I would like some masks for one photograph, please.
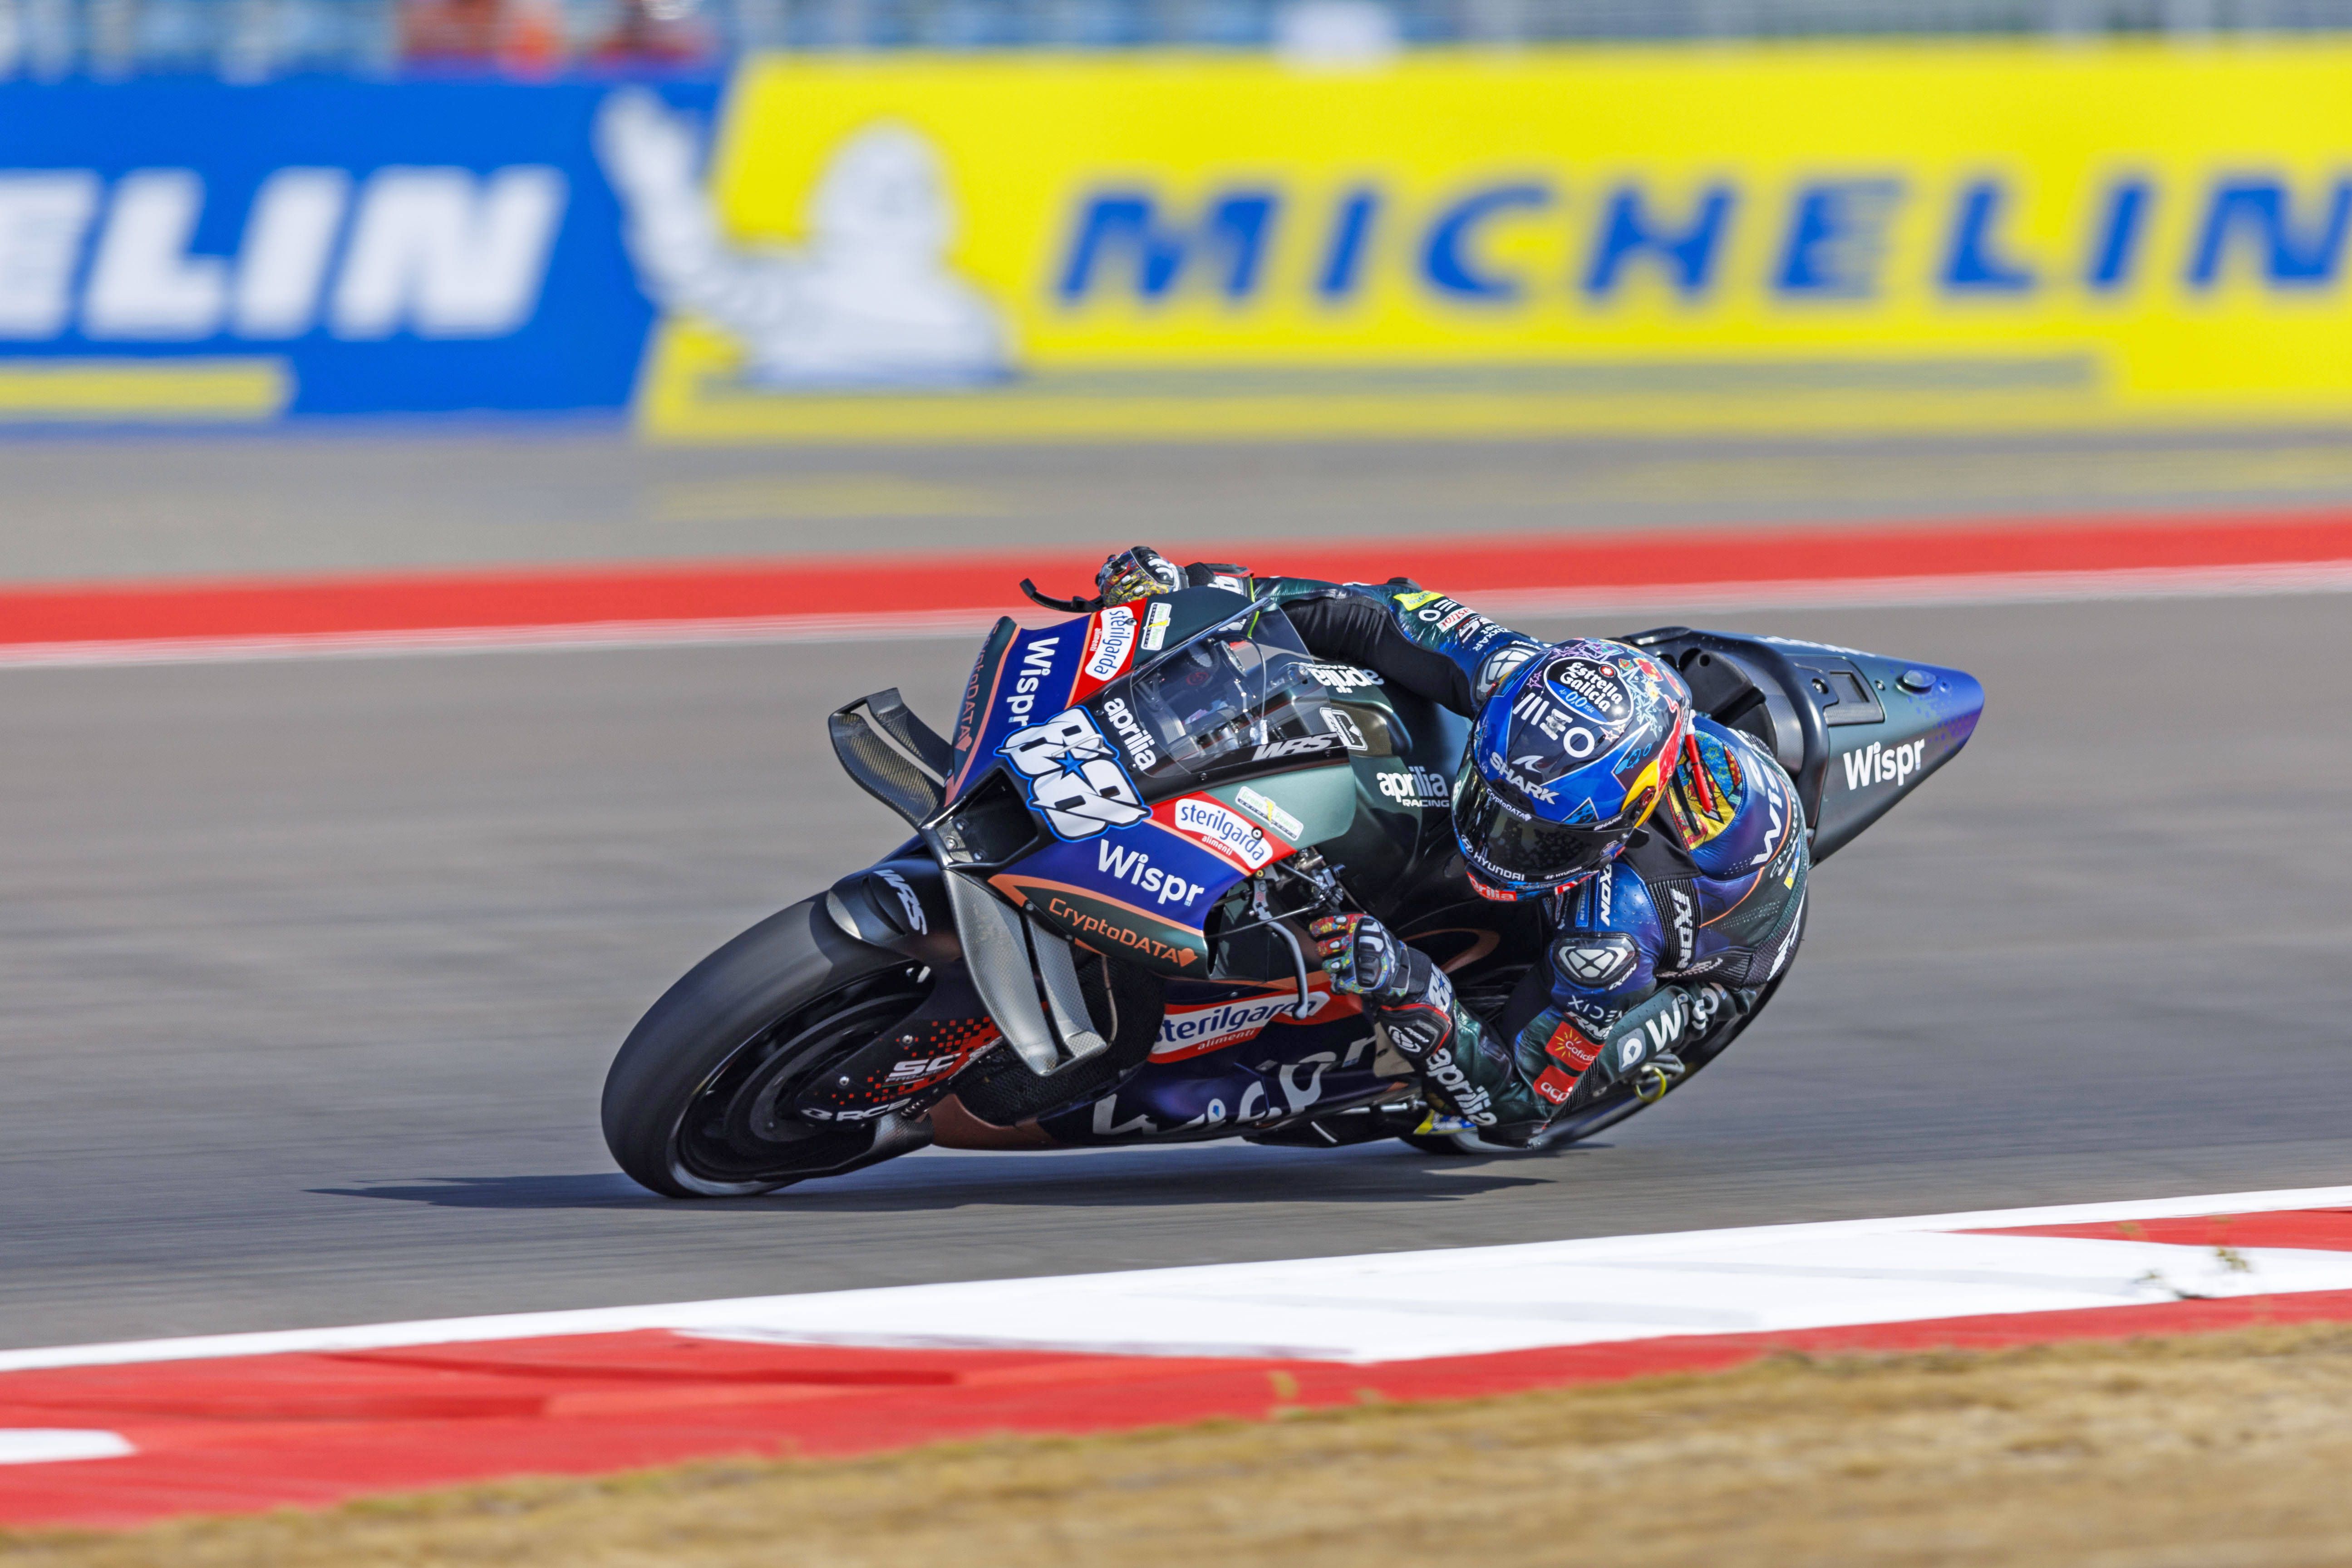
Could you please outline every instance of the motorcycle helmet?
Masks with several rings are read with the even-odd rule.
[[[1489,697],[1477,717],[1454,784],[1453,814],[1456,837],[1475,889],[1488,897],[1515,900],[1537,896],[1576,882],[1612,861],[1656,805],[1689,728],[1691,694],[1677,674],[1631,646],[1600,639],[1580,639],[1555,645],[1527,659]]]

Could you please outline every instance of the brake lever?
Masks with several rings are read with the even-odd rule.
[[[1250,882],[1250,912],[1253,917],[1253,927],[1268,927],[1281,938],[1291,952],[1297,995],[1292,1008],[1293,1016],[1303,1021],[1310,1015],[1313,1006],[1308,970],[1303,948],[1297,938],[1282,918],[1274,915],[1268,907],[1266,880],[1262,877],[1255,877]]]
[[[1020,584],[1021,589],[1031,601],[1044,607],[1071,614],[1091,614],[1101,608],[1101,601],[1098,597],[1090,599],[1075,596],[1066,599],[1058,599],[1046,595],[1037,589],[1033,580],[1024,577]]]

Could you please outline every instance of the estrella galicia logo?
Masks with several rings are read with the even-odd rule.
[[[1074,708],[1009,735],[998,749],[1024,778],[1030,801],[1057,837],[1069,842],[1096,837],[1107,829],[1129,827],[1150,816],[1137,788],[1120,763],[1118,752],[1085,710]]]
[[[1612,663],[1579,657],[1556,659],[1544,673],[1553,693],[1600,724],[1605,734],[1612,738],[1633,716],[1633,703],[1623,672]]]

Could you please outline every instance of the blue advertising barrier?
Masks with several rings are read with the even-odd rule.
[[[625,409],[654,314],[623,249],[620,212],[592,147],[592,122],[610,84],[368,83],[323,79],[237,87],[203,80],[0,87],[0,417],[265,419],[279,416]],[[673,109],[707,122],[721,90],[717,80],[656,88]]]

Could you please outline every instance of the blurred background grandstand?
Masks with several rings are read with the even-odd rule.
[[[487,70],[528,77],[581,65],[709,68],[737,52],[751,49],[1268,47],[1311,55],[1374,55],[1401,47],[1596,40],[1976,35],[2180,35],[2352,27],[2351,0],[0,0],[0,79],[192,74],[245,80],[320,72],[384,76],[408,71]]]

